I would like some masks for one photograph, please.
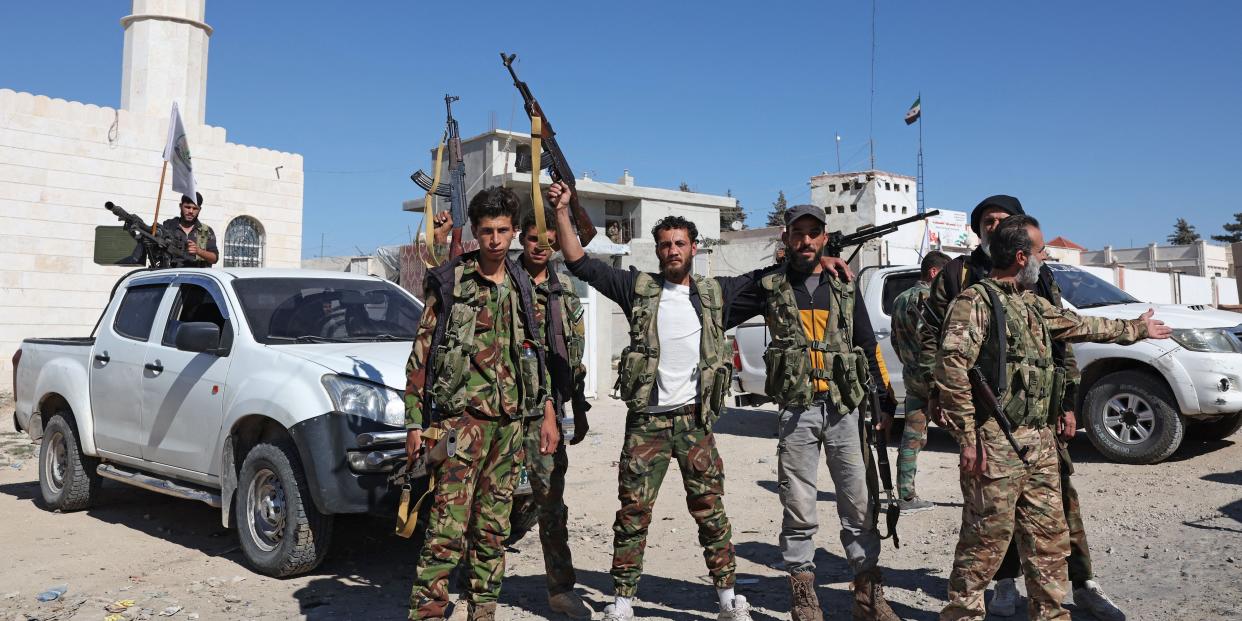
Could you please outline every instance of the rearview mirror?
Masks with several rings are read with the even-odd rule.
[[[208,322],[186,322],[178,326],[175,338],[175,345],[178,350],[199,353],[215,353],[219,346],[220,338],[220,328],[216,324]]]

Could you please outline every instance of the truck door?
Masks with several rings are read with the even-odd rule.
[[[226,394],[225,382],[228,370],[234,329],[227,304],[218,284],[207,276],[179,275],[171,293],[172,301],[166,322],[155,331],[159,338],[153,338],[147,352],[143,400],[143,456],[145,460],[197,473],[210,474],[211,466],[217,454],[216,445],[223,419]],[[178,326],[188,322],[209,322],[221,327],[221,350],[217,353],[200,353],[177,350],[175,343]]]
[[[143,375],[147,348],[153,325],[172,278],[141,280],[131,284],[123,292],[111,322],[100,326],[92,353],[89,388],[96,446],[101,450],[123,456],[140,458],[144,435],[142,431]]]

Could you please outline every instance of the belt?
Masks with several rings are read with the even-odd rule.
[[[642,412],[642,415],[655,417],[670,416],[693,414],[697,414],[699,407],[699,403],[690,403],[671,410],[651,413],[649,412]]]

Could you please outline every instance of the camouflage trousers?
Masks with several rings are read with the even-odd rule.
[[[539,511],[539,535],[543,555],[548,592],[553,595],[573,590],[576,580],[568,539],[567,524],[568,510],[564,502],[565,478],[568,466],[565,438],[562,436],[556,451],[551,456],[540,453],[540,429],[542,417],[530,417],[525,420],[525,465],[532,489],[533,500]]]
[[[1019,444],[1028,447],[1029,466],[1024,465],[1007,442],[994,421],[990,420],[979,430],[988,455],[982,476],[961,473],[964,506],[961,532],[949,581],[949,602],[940,615],[940,621],[985,620],[984,592],[999,566],[1011,540],[1016,541],[1022,557],[1028,595],[1028,618],[1032,621],[1069,620],[1071,615],[1060,605],[1066,594],[1067,571],[1065,558],[1069,553],[1069,542],[1060,486],[1059,463],[1055,438],[1051,429],[1017,428],[1014,435]]]
[[[1060,470],[1062,497],[1069,534],[1070,552],[1068,559],[1068,577],[1072,584],[1077,585],[1093,578],[1092,564],[1078,495],[1071,481],[1074,467],[1069,455],[1067,443],[1058,442],[1060,458]],[[1017,578],[1020,573],[1020,560],[1016,543],[1012,541],[996,577],[996,580]]]
[[[923,402],[915,397],[907,395],[905,402],[905,419],[897,462],[897,491],[900,499],[911,499],[917,495],[915,483],[918,455],[927,443],[928,419]]]
[[[620,507],[614,525],[614,552],[611,570],[616,596],[631,597],[636,594],[654,504],[671,460],[676,459],[682,475],[688,509],[698,526],[698,536],[707,568],[717,589],[734,586],[736,565],[730,525],[723,506],[724,480],[723,463],[717,450],[712,432],[699,422],[696,414],[650,414],[631,412],[627,418],[625,439],[618,468]]]
[[[467,413],[434,423],[438,427],[458,430],[458,453],[438,466],[434,473],[434,496],[424,545],[418,563],[410,601],[410,619],[444,618],[449,601],[448,582],[450,574],[464,555],[469,588],[467,599],[476,604],[495,602],[499,597],[504,570],[504,543],[510,532],[510,513],[523,453],[523,428],[520,420],[493,420],[477,418]]]

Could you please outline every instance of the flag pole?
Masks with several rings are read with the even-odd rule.
[[[160,179],[159,188],[157,192],[157,200],[155,208],[155,214],[153,218],[151,233],[154,235],[157,231],[159,210],[162,199],[162,192],[164,188],[165,178],[168,165],[168,161],[164,160],[161,172]]]

